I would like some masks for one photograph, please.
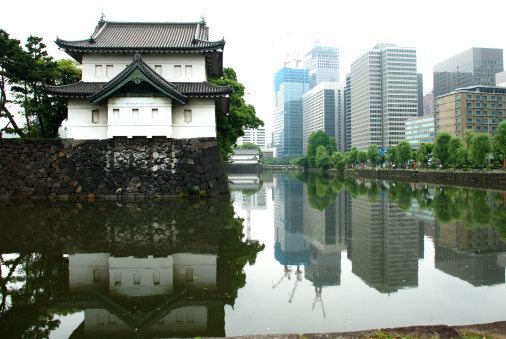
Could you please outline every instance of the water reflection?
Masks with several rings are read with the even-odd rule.
[[[503,320],[506,255],[506,192],[371,180],[353,180],[301,174],[258,175],[233,178],[233,202],[217,200],[185,202],[180,201],[120,202],[4,202],[0,209],[0,263],[1,271],[0,338],[50,337],[55,328],[69,327],[67,335],[78,337],[166,337],[243,335],[268,333],[325,332],[436,323],[465,323]],[[66,319],[67,315],[79,315],[73,320]],[[258,239],[267,244],[265,251]]]
[[[228,201],[213,200],[190,203],[175,201],[120,203],[104,201],[93,203],[29,203],[4,205],[0,212],[2,238],[0,244],[2,271],[2,302],[0,310],[0,323],[1,337],[47,337],[60,323],[55,317],[84,310],[84,321],[74,326],[73,335],[97,337],[124,336],[225,336],[224,305],[234,305],[238,290],[247,282],[243,268],[246,263],[254,263],[257,254],[264,247],[256,241],[243,240],[243,221],[235,218],[233,208]]]
[[[313,283],[315,290],[321,293],[321,287],[339,285],[341,273],[341,252],[346,251],[352,265],[352,272],[368,285],[382,293],[392,293],[401,289],[418,287],[419,259],[424,258],[424,234],[434,238],[435,252],[435,267],[445,273],[466,281],[476,286],[505,283],[504,256],[501,252],[506,250],[506,193],[464,188],[370,180],[347,180],[310,174],[293,176],[275,175],[274,205],[275,225],[275,258],[283,267],[283,278],[289,278],[291,273],[305,270],[305,278]]]

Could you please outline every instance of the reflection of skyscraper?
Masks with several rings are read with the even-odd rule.
[[[283,175],[274,176],[275,185],[274,186],[274,215],[275,237],[275,257],[277,261],[284,265],[300,265],[307,263],[308,251],[308,247],[304,239],[303,230],[303,183],[292,179]]]
[[[346,211],[345,199],[346,193],[343,191],[337,196],[335,201],[330,203],[324,210],[320,210],[312,206],[308,193],[308,185],[304,186],[304,214],[303,218],[304,222],[304,236],[307,242],[310,243],[310,259],[306,269],[305,275],[307,279],[312,281],[315,286],[319,287],[336,285],[340,285],[341,265],[341,251],[346,249],[345,240],[345,229]]]
[[[353,249],[352,256],[352,271],[369,285],[384,293],[396,292],[399,288],[418,286],[419,233],[418,224],[413,218],[409,217],[395,204],[390,202],[382,196],[378,202],[370,202],[365,198],[359,198],[353,199],[352,206],[353,231],[352,244]]]
[[[504,268],[498,265],[498,252],[506,250],[506,245],[501,239],[494,226],[486,227],[471,227],[470,222],[464,219],[443,224],[436,224],[435,249],[435,267],[446,273],[466,281],[476,286],[498,284],[505,282]]]
[[[497,265],[497,253],[491,253],[477,254],[473,252],[463,252],[456,249],[435,245],[435,267],[440,270],[450,275],[454,276],[470,283],[475,286],[501,284],[505,282],[505,273],[504,268]]]

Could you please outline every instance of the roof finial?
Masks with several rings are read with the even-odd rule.
[[[99,24],[103,24],[105,21],[105,15],[102,11],[101,16],[101,17],[99,21]]]
[[[200,18],[201,19],[200,23],[205,26],[206,24],[205,18],[203,13]]]

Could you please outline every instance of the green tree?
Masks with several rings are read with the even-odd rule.
[[[388,148],[386,156],[387,161],[390,163],[390,166],[394,166],[398,164],[397,155],[397,147],[395,146],[390,146],[392,147]]]
[[[448,163],[449,156],[449,152],[448,150],[450,141],[452,137],[449,133],[445,132],[442,132],[437,135],[434,143],[434,147],[433,152],[434,158],[438,160],[443,168],[445,168]]]
[[[453,166],[455,170],[457,166],[458,166],[463,164],[466,160],[466,154],[467,154],[466,150],[462,141],[459,137],[452,136],[449,143],[448,148],[449,157],[448,158],[448,163]]]
[[[318,167],[316,164],[316,154],[318,146],[324,146],[325,149],[328,155],[331,154],[337,150],[335,139],[331,137],[324,132],[320,130],[312,133],[309,137],[307,148],[307,152],[308,164],[309,168],[314,168]]]
[[[488,157],[492,150],[492,144],[490,135],[485,133],[478,133],[472,138],[469,150],[469,157],[471,161],[477,165],[481,165],[486,166],[486,161]]]
[[[406,167],[408,161],[412,158],[412,154],[411,145],[406,141],[401,141],[397,146],[397,152],[396,156],[398,161],[401,166]]]
[[[503,167],[505,167],[506,169],[506,121],[502,121],[499,125],[497,129],[497,132],[494,138],[494,147],[498,153],[502,156],[503,163]]]
[[[419,148],[416,154],[416,158],[419,163],[425,164],[425,165],[428,170],[428,164],[430,160],[430,156],[432,152],[432,144],[428,143],[422,143]]]
[[[232,152],[235,144],[238,138],[244,135],[244,129],[249,128],[257,128],[264,125],[263,121],[257,117],[254,106],[246,103],[244,99],[244,91],[245,87],[238,81],[236,73],[233,68],[225,68],[223,77],[217,78],[210,78],[209,81],[214,84],[221,86],[230,86],[234,89],[230,97],[230,108],[228,114],[218,114],[216,118],[217,126],[217,139],[221,154],[226,160]]]
[[[358,154],[357,160],[364,168],[365,163],[367,160],[368,159],[367,152],[363,151],[359,151]]]
[[[355,147],[353,147],[348,153],[348,160],[350,164],[354,165],[358,164],[358,160],[359,150]]]
[[[9,121],[8,125],[3,127],[2,131],[17,133],[20,137],[33,137],[52,138],[57,137],[59,127],[67,115],[66,103],[48,95],[45,89],[45,85],[62,85],[77,82],[81,77],[81,72],[75,62],[69,60],[55,61],[47,54],[46,47],[41,38],[30,36],[24,48],[20,46],[20,41],[10,38],[6,32],[0,30],[0,116],[6,117]],[[14,113],[8,109],[9,104],[15,104],[21,108],[25,126],[18,126],[14,120]]]
[[[471,142],[471,141],[475,134],[476,133],[471,130],[466,130],[463,136],[463,140],[466,152],[466,164],[469,164],[469,149]]]
[[[375,167],[379,164],[381,156],[381,154],[380,150],[377,145],[373,145],[375,144],[368,146],[367,155],[367,157],[370,161],[372,166]]]
[[[315,161],[315,165],[317,168],[324,169],[328,168],[330,162],[330,158],[325,146],[321,145],[317,147],[316,152]]]
[[[337,151],[333,153],[332,154],[330,158],[330,165],[335,168],[338,169],[344,169],[346,164],[345,163],[345,155],[341,152]]]

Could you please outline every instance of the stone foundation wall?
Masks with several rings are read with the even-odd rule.
[[[383,169],[379,170],[369,169],[345,169],[345,176],[352,177],[360,177],[381,179],[390,180],[397,180],[413,182],[422,182],[448,185],[465,186],[481,188],[486,188],[502,190],[506,190],[506,172],[470,172],[448,171],[427,171],[405,170],[391,170]]]
[[[115,138],[102,140],[42,139],[8,139],[0,140],[0,198],[55,198],[78,197],[169,197],[184,194],[215,195],[229,192],[223,163],[215,138],[176,139],[156,138]]]

